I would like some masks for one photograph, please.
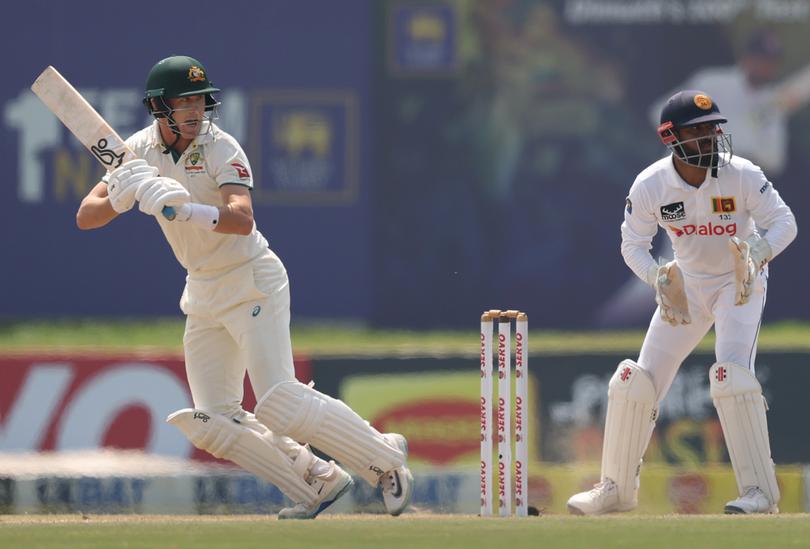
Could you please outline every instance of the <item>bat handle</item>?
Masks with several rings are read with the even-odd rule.
[[[172,221],[174,220],[176,216],[176,212],[174,208],[170,206],[165,206],[162,210],[162,214],[167,220]]]

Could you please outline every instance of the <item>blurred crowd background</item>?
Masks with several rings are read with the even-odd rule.
[[[172,14],[133,10],[123,22],[119,7],[104,2],[26,3],[10,7],[1,40],[9,56],[0,93],[4,171],[1,255],[5,262],[0,298],[2,317],[175,315],[183,276],[153,222],[138,214],[124,216],[105,230],[83,233],[74,228],[73,216],[81,197],[98,179],[102,171],[27,88],[43,68],[51,63],[79,88],[122,135],[129,135],[150,121],[141,103],[146,73],[156,61],[171,54],[189,54],[201,60],[222,92],[219,124],[242,142],[255,170],[256,221],[291,272],[294,318],[348,319],[376,326],[419,328],[472,326],[482,307],[505,303],[532,312],[533,327],[586,328],[646,325],[653,306],[650,291],[634,279],[618,254],[624,197],[636,174],[665,153],[654,132],[660,102],[680,87],[705,87],[728,117],[736,153],[757,162],[793,208],[800,227],[799,239],[773,266],[766,320],[807,318],[809,294],[798,291],[804,271],[803,205],[810,193],[804,180],[810,166],[808,49],[802,43],[810,27],[810,7],[806,2],[766,0],[629,2],[588,0],[384,1],[358,0],[236,1],[229,5],[203,0]],[[656,256],[672,253],[663,240],[655,249]]]

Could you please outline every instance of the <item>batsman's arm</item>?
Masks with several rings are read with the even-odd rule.
[[[226,184],[220,187],[220,192],[225,206],[219,207],[219,221],[215,231],[220,233],[231,234],[247,235],[252,232],[254,224],[252,205],[252,201],[249,189],[243,186]]]
[[[93,229],[102,227],[106,225],[113,219],[118,216],[108,199],[107,186],[106,182],[98,182],[82,201],[76,215],[76,222],[78,227],[83,230]]]
[[[106,182],[100,181],[91,190],[82,201],[76,215],[76,222],[78,227],[83,230],[96,229],[106,225],[120,214],[112,207],[108,193],[108,186]],[[162,209],[163,216],[172,221],[176,215],[173,207],[167,206]]]

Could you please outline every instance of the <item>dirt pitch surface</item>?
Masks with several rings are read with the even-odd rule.
[[[777,547],[810,547],[810,517],[803,514],[768,516],[676,515],[664,516],[629,515],[598,517],[545,516],[525,518],[482,518],[466,515],[436,515],[415,513],[396,518],[372,515],[326,515],[312,521],[279,521],[273,516],[40,515],[0,515],[0,548],[184,548],[203,549],[227,547],[240,548],[415,548],[419,549],[488,548],[504,549],[548,547],[553,548],[614,548],[696,549],[700,548],[731,549]]]

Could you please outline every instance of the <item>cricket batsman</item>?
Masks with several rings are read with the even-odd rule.
[[[290,333],[290,298],[287,272],[254,223],[251,196],[253,182],[250,164],[239,143],[213,123],[219,89],[213,86],[202,63],[188,56],[172,56],[157,63],[148,74],[143,102],[155,121],[125,141],[140,159],[129,161],[105,176],[84,198],[77,213],[77,225],[83,229],[100,228],[138,204],[139,211],[156,219],[176,257],[188,273],[180,305],[187,318],[183,342],[187,377],[195,407],[172,413],[166,420],[177,427],[196,447],[234,463],[278,487],[295,505],[280,511],[279,519],[312,519],[352,488],[352,477],[333,461],[327,462],[313,455],[308,443],[331,456],[373,486],[381,486],[386,511],[396,517],[408,506],[414,481],[407,465],[407,442],[401,434],[380,434],[344,403],[295,380]],[[258,401],[254,414],[242,409],[243,383],[246,370]],[[171,221],[161,213],[169,205],[177,214]]]
[[[667,393],[681,364],[714,324],[716,336],[716,362],[709,370],[710,393],[719,417],[737,483],[738,497],[725,505],[725,513],[777,513],[780,493],[771,456],[766,415],[767,406],[755,373],[757,339],[766,296],[769,263],[790,244],[798,232],[794,215],[759,167],[732,154],[731,136],[719,127],[727,121],[710,95],[701,91],[685,90],[671,96],[661,110],[658,135],[671,154],[649,166],[636,177],[626,201],[621,250],[625,261],[634,273],[655,289],[658,306],[651,321],[637,361],[623,360],[609,382],[600,482],[592,490],[574,495],[567,502],[573,514],[593,515],[631,510],[637,506],[641,462],[655,425],[659,404]],[[661,226],[672,241],[674,260],[659,264],[651,255],[652,240]]]

